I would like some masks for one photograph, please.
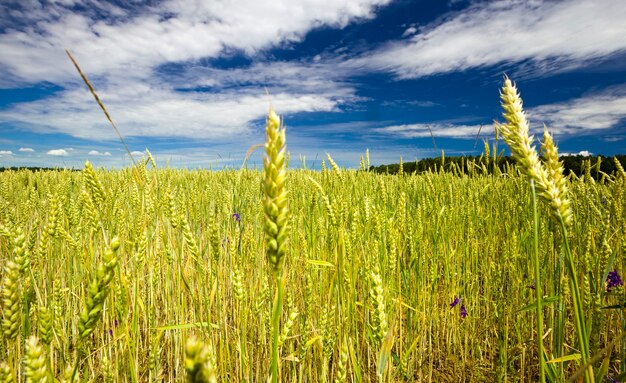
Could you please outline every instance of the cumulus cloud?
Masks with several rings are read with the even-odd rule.
[[[587,157],[593,155],[593,153],[587,150],[582,150],[577,153],[562,153],[558,156],[564,157],[562,156],[580,156]]]
[[[103,152],[100,152],[96,150],[92,150],[88,152],[88,155],[95,156],[111,156],[111,153],[107,151]]]
[[[34,149],[26,147],[21,147],[20,149],[19,147],[19,152],[34,152]]]
[[[62,156],[64,157],[69,155],[68,151],[65,149],[55,149],[47,151],[49,152],[46,153],[51,156]]]
[[[12,156],[13,154],[13,152],[9,150],[0,150],[0,155],[5,156]]]
[[[399,78],[413,78],[501,64],[526,62],[527,71],[553,72],[591,65],[597,60],[626,50],[626,22],[626,8],[622,2],[610,0],[535,1],[513,0],[479,2],[462,11],[451,15],[423,28],[409,39],[388,43],[375,52],[350,61],[352,66],[392,72]]]

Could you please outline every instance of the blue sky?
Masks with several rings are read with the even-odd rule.
[[[546,124],[555,136],[562,153],[626,154],[626,3],[620,0],[522,1],[297,0],[127,1],[118,2],[65,0],[4,0],[0,5],[0,166],[81,166],[87,159],[97,166],[120,167],[131,163],[117,137],[64,52],[70,50],[95,87],[132,151],[150,150],[160,166],[184,167],[239,166],[248,148],[264,140],[264,118],[270,102],[285,121],[292,168],[300,165],[304,156],[308,167],[318,167],[328,152],[340,166],[355,167],[367,148],[373,165],[437,156],[444,150],[447,156],[481,154],[484,140],[494,139],[493,121],[500,119],[499,90],[505,72],[518,84],[534,132]],[[251,157],[251,164],[261,164],[260,149]]]

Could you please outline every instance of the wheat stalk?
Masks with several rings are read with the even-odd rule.
[[[263,205],[265,216],[264,226],[266,249],[266,253],[277,289],[272,312],[271,364],[270,371],[272,383],[278,383],[279,365],[279,325],[282,308],[284,289],[283,268],[289,230],[289,213],[287,203],[285,151],[285,129],[281,125],[280,118],[271,108],[266,123],[266,155],[264,159],[264,196]]]

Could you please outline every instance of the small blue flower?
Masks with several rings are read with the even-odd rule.
[[[606,291],[611,293],[612,289],[613,289],[623,285],[623,282],[620,276],[617,271],[618,270],[614,270],[610,272],[609,272],[607,276],[606,283]]]
[[[456,296],[455,295],[453,302],[449,304],[450,308],[454,308],[460,301],[460,298]]]
[[[468,315],[466,308],[464,304],[462,304],[460,308],[460,315],[463,319],[467,317]]]
[[[232,216],[236,222],[240,222],[240,216],[239,214],[235,212],[235,213],[232,214]]]

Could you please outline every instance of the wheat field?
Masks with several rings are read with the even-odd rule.
[[[119,170],[94,169],[88,162],[82,171],[7,171],[0,173],[0,264],[2,268],[2,340],[0,344],[0,382],[266,382],[271,375],[281,382],[517,382],[613,379],[624,374],[626,355],[624,306],[626,297],[620,278],[626,260],[626,174],[623,169],[596,182],[590,162],[584,174],[563,177],[572,220],[562,232],[551,204],[539,203],[534,210],[527,174],[517,167],[494,173],[470,166],[469,175],[441,161],[439,170],[421,173],[389,175],[367,172],[367,157],[361,170],[340,169],[330,156],[322,172],[293,168],[268,178],[267,167],[284,159],[284,143],[279,142],[264,171],[248,168],[213,171],[158,168],[149,152],[134,166]],[[580,304],[587,342],[582,348],[574,303]],[[278,232],[279,251],[269,258],[268,235]],[[286,197],[286,207],[276,215],[271,204],[279,195]],[[579,282],[575,295],[567,282],[573,275]],[[568,243],[574,262],[569,265],[563,243]],[[272,233],[272,221],[280,227]]]

